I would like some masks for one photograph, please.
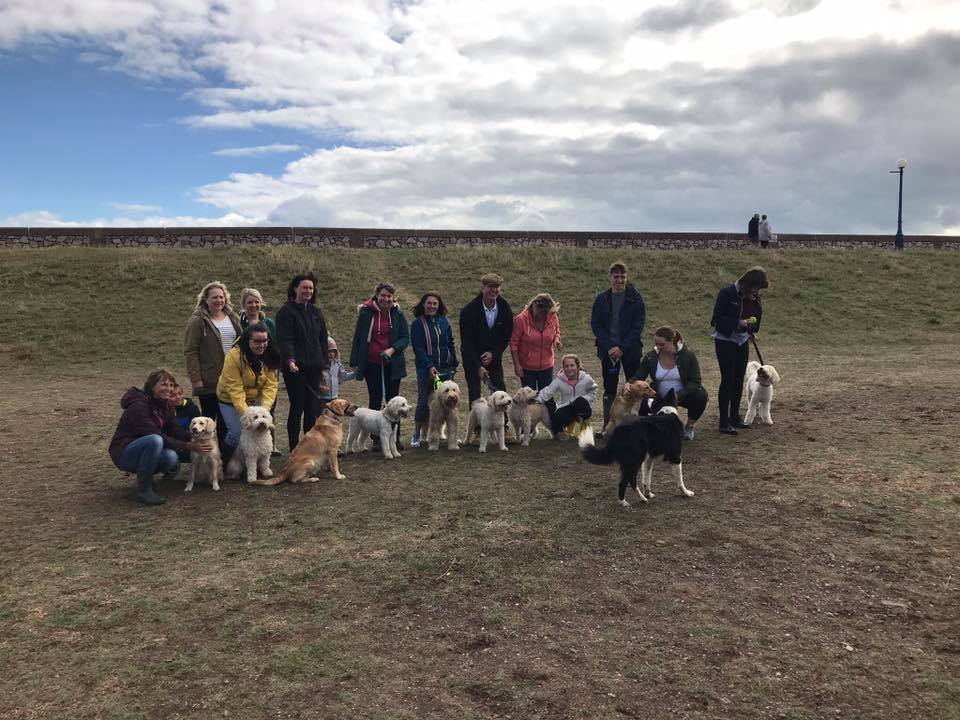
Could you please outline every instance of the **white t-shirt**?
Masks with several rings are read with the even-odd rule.
[[[664,398],[672,388],[678,396],[683,387],[680,376],[679,370],[676,366],[670,369],[663,368],[658,360],[655,381],[657,394]]]
[[[210,319],[218,329],[225,354],[231,349],[237,337],[237,334],[231,321],[228,315],[221,320]]]

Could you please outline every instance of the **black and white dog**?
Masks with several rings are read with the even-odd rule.
[[[631,507],[624,497],[628,485],[637,491],[644,503],[655,496],[651,491],[653,461],[658,457],[671,464],[679,489],[684,496],[693,496],[694,492],[685,487],[682,474],[683,423],[677,414],[675,393],[671,390],[664,399],[647,399],[640,407],[641,415],[627,417],[612,431],[604,447],[598,448],[592,444],[586,444],[581,448],[584,459],[591,463],[606,465],[616,463],[620,465],[619,502],[626,507]],[[641,475],[642,490],[637,484],[638,471]]]

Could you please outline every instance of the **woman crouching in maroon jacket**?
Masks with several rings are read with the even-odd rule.
[[[137,499],[147,505],[162,505],[166,499],[156,493],[152,477],[159,472],[173,474],[179,468],[177,450],[211,452],[212,444],[191,440],[190,433],[178,424],[172,405],[177,384],[173,375],[167,369],[156,369],[148,375],[142,389],[131,387],[125,393],[121,401],[123,412],[109,447],[109,452],[114,463],[119,469],[137,474],[138,488]]]

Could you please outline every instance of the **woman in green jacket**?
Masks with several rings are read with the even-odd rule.
[[[231,305],[230,295],[223,283],[216,281],[207,284],[198,295],[196,307],[187,324],[184,336],[184,356],[194,395],[198,397],[203,415],[217,420],[219,441],[221,446],[226,433],[226,426],[220,417],[217,396],[217,384],[223,368],[224,358],[241,332],[240,320]]]
[[[695,437],[695,424],[702,415],[708,402],[708,395],[702,385],[699,364],[693,351],[685,348],[680,332],[670,326],[663,326],[656,329],[654,336],[654,349],[643,356],[637,374],[629,380],[648,380],[659,396],[664,398],[671,389],[675,390],[678,406],[688,409],[688,417],[684,432],[684,439],[691,440]]]

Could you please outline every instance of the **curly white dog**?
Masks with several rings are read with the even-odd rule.
[[[746,374],[747,398],[747,410],[743,423],[751,424],[755,416],[759,415],[760,421],[768,426],[773,424],[770,411],[770,407],[773,396],[773,385],[779,383],[780,377],[773,365],[762,365],[756,361],[752,361],[747,365]]]
[[[369,408],[358,408],[351,419],[346,449],[346,453],[361,452],[366,448],[366,434],[374,434],[379,438],[384,458],[389,460],[401,457],[396,441],[397,428],[401,419],[408,417],[411,409],[407,400],[400,395],[390,399],[383,410],[373,410]]]
[[[429,401],[428,439],[429,443],[429,450],[438,451],[444,427],[446,432],[447,448],[452,451],[459,450],[458,443],[458,410],[461,397],[461,390],[455,381],[448,380],[441,383],[437,389],[430,394]]]
[[[247,483],[254,483],[259,475],[269,479],[273,474],[269,465],[273,443],[271,435],[274,425],[272,417],[268,409],[258,406],[249,406],[240,419],[241,427],[241,434],[238,446],[227,464],[226,477],[232,480],[239,479],[245,470]]]
[[[480,442],[479,453],[485,453],[489,441],[497,443],[500,450],[506,451],[504,427],[507,412],[512,402],[511,397],[505,391],[496,390],[487,399],[481,398],[474,402],[469,415],[466,435],[467,439],[471,438],[476,428],[480,427]]]

